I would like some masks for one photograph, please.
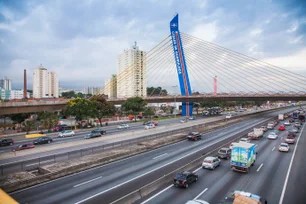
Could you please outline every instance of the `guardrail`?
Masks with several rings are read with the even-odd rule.
[[[199,128],[205,127],[205,126],[219,121],[223,121],[227,120],[223,118],[221,119],[208,122],[174,130],[170,130],[159,133],[156,133],[151,135],[147,135],[133,139],[125,140],[108,144],[93,146],[80,149],[63,153],[46,155],[44,156],[22,161],[8,163],[0,165],[0,175],[4,175],[16,172],[33,170],[42,165],[44,165],[63,161],[67,161],[71,159],[77,158],[96,153],[99,153],[110,149],[127,146],[132,144],[136,144],[140,142],[166,136],[175,134],[182,133],[182,131],[189,132]],[[274,111],[281,109],[287,108],[289,107],[282,107],[274,109],[268,110],[264,110],[247,114],[241,115],[236,115],[231,118],[236,118],[246,116]]]

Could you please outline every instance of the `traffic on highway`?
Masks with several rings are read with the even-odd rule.
[[[18,191],[11,194],[13,198],[22,203],[59,203],[64,200],[68,203],[131,203],[126,200],[119,202],[131,193],[143,191],[142,196],[132,202],[139,203],[186,203],[192,200],[201,200],[211,203],[217,203],[225,198],[228,193],[237,191],[237,197],[251,194],[260,196],[261,200],[266,200],[270,203],[278,203],[281,198],[286,199],[283,188],[289,164],[298,141],[304,134],[304,125],[299,128],[299,133],[293,138],[297,141],[293,144],[289,144],[289,152],[283,152],[282,145],[289,134],[287,130],[295,128],[295,122],[286,127],[286,131],[278,130],[279,126],[290,119],[280,120],[279,124],[275,124],[277,116],[288,112],[292,113],[295,108],[280,110],[249,118],[226,127],[217,129],[206,133],[198,133],[194,131],[190,135],[186,133],[186,140],[120,160],[55,180]],[[252,130],[252,135],[258,135],[254,128],[266,126],[273,121],[274,127],[270,130],[262,129],[263,135],[257,138],[253,136],[247,137]],[[159,183],[157,189],[147,193],[143,188],[152,182]],[[279,136],[273,140],[268,139],[268,135],[272,132]],[[192,168],[184,166],[194,160],[198,160]],[[240,141],[241,138],[247,138],[247,140]],[[191,137],[201,135],[196,139]],[[176,173],[181,175],[176,177]],[[49,189],[53,189],[51,194]]]

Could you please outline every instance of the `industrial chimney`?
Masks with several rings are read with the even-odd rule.
[[[24,89],[23,98],[26,99],[27,99],[27,80],[26,73],[26,69],[24,69]]]

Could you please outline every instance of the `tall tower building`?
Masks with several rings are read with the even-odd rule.
[[[117,75],[113,74],[111,78],[106,80],[105,83],[104,90],[104,94],[108,96],[108,98],[117,98]]]
[[[57,74],[54,72],[48,72],[48,93],[50,97],[53,97],[58,98],[59,96],[59,86]]]
[[[36,98],[56,97],[58,97],[58,91],[59,87],[58,80],[57,76],[55,72],[50,72],[48,73],[47,69],[41,65],[34,71],[33,76],[33,97]]]
[[[12,90],[12,80],[9,79],[5,77],[5,78],[0,80],[0,88],[2,88],[6,90]]]
[[[117,97],[120,98],[129,97],[133,97],[137,96],[144,97],[146,96],[146,87],[147,87],[145,78],[146,74],[145,59],[146,52],[140,50],[135,41],[135,43],[131,49],[125,50],[118,58],[118,64],[117,87]]]

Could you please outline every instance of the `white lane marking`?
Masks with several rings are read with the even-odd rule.
[[[165,153],[163,154],[153,158],[153,160],[154,160],[160,157],[167,155],[169,153]]]
[[[283,137],[280,138],[283,139]]]
[[[197,169],[192,172],[195,173],[201,169],[203,168],[201,167],[197,168]]]
[[[208,190],[208,188],[205,188],[200,194],[196,196],[193,200],[196,200],[198,198]]]
[[[85,182],[78,184],[72,187],[74,187],[75,188],[86,184],[91,182],[102,178],[102,176],[95,178]]]
[[[36,165],[40,163],[46,163],[51,161],[55,161],[52,159],[50,160],[42,161],[38,163],[39,162],[35,163],[26,165],[27,166],[31,166]]]
[[[257,144],[254,146],[257,147],[259,145]]]
[[[263,164],[264,163],[262,163],[257,170],[257,172],[262,168]]]
[[[227,136],[219,139],[210,144],[200,148],[183,156],[165,164],[155,168],[147,172],[137,176],[124,182],[110,188],[95,194],[82,200],[75,203],[75,204],[79,204],[87,201],[95,197],[103,194],[107,192],[117,188],[125,184],[137,179],[153,172],[162,168],[178,161],[182,159],[198,152],[206,148],[215,144],[228,138],[232,137],[237,134],[234,134]],[[249,128],[243,128],[245,129],[241,129],[240,132],[242,132]],[[262,123],[262,121],[255,124],[256,125],[260,123]]]
[[[296,151],[299,141],[301,135],[304,130],[304,126],[306,125],[303,125],[303,128],[300,134],[296,144],[294,150],[290,163],[287,173],[284,185],[280,199],[279,204],[282,204],[283,202],[284,197],[286,190],[287,185],[289,177],[289,175],[291,171],[292,166]]]
[[[273,146],[272,151],[274,151],[275,147],[274,148]]]
[[[141,204],[144,204],[148,202],[156,197],[165,191],[169,189],[174,186],[173,184],[169,186],[156,194],[148,199],[142,202]]]

